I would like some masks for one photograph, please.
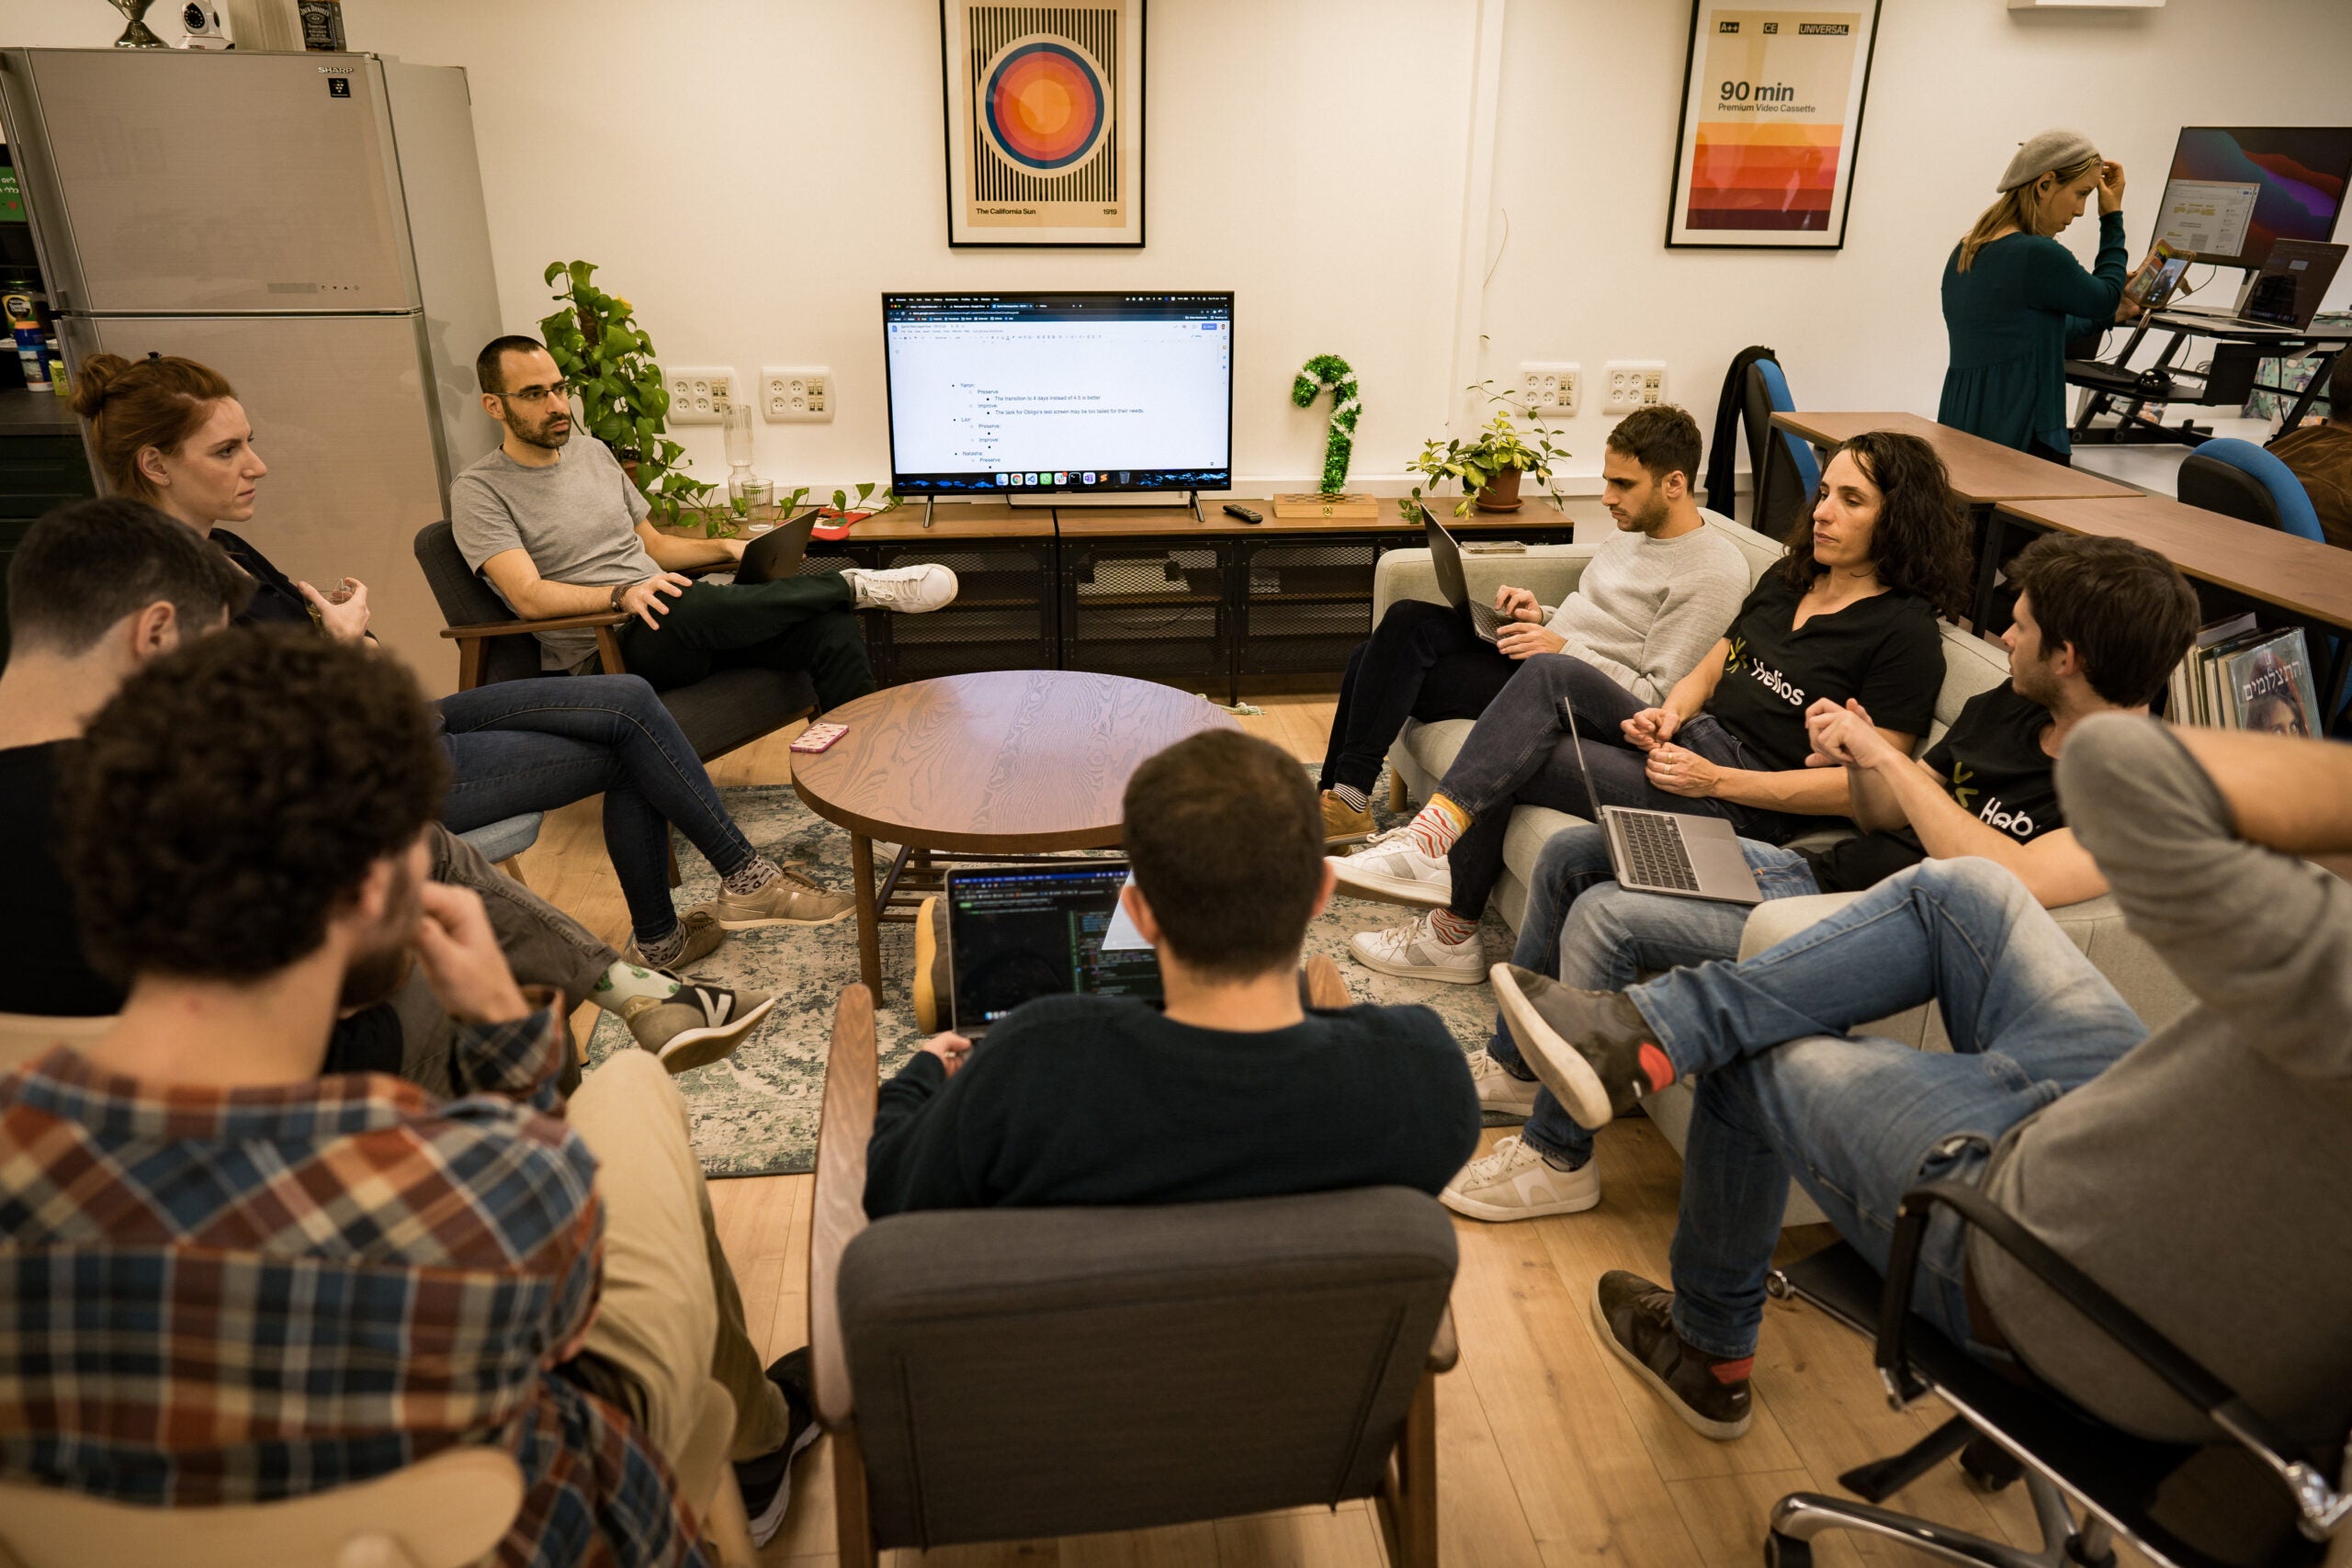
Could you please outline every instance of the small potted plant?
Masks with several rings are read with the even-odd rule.
[[[1515,512],[1521,505],[1522,478],[1532,475],[1557,509],[1564,500],[1554,479],[1554,467],[1571,453],[1556,446],[1543,420],[1495,389],[1490,380],[1469,388],[1500,407],[1472,440],[1427,441],[1422,452],[1407,466],[1426,477],[1430,487],[1450,480],[1460,483],[1463,493],[1453,514],[1466,517],[1474,507],[1487,512]],[[1402,509],[1408,522],[1423,515],[1424,485],[1416,484]],[[1523,434],[1513,415],[1528,426]]]

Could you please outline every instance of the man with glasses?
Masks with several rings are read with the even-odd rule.
[[[484,411],[504,427],[503,445],[458,476],[450,496],[455,539],[465,558],[525,619],[550,619],[623,610],[632,617],[617,629],[626,666],[660,690],[694,683],[720,668],[745,666],[808,671],[824,710],[872,691],[875,684],[853,608],[925,613],[953,602],[957,585],[952,570],[938,565],[828,573],[752,585],[695,582],[683,573],[741,559],[743,539],[681,539],[650,527],[649,504],[600,440],[568,446],[574,424],[564,379],[545,346],[528,336],[503,336],[485,345],[476,362]],[[594,630],[574,628],[539,633],[544,669],[579,671],[594,668]]]

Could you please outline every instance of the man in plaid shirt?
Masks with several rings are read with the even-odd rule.
[[[18,645],[74,644],[94,617],[128,668],[156,653],[97,716],[65,767],[57,806],[86,949],[131,985],[115,1028],[78,1050],[62,1044],[0,1080],[0,1475],[162,1506],[267,1501],[365,1480],[457,1444],[497,1443],[518,1460],[526,1494],[497,1557],[508,1564],[704,1563],[694,1517],[705,1497],[679,1498],[671,1470],[715,1374],[736,1398],[738,1474],[781,1479],[810,1428],[775,1368],[762,1376],[715,1244],[679,1098],[656,1057],[628,1051],[591,1076],[567,1111],[551,1086],[569,1043],[557,997],[516,987],[476,894],[429,882],[421,834],[438,805],[441,763],[414,682],[387,659],[316,638],[238,631],[164,653],[226,618],[194,565],[119,619],[86,606],[16,616]],[[334,1016],[397,986],[413,961],[460,1028],[457,1100],[443,1101],[390,1077],[316,1075]]]

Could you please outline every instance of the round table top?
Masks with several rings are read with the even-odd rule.
[[[1196,694],[1126,677],[1073,671],[1020,671],[942,677],[891,687],[845,704],[823,716],[848,728],[824,753],[791,756],[795,790],[817,815],[860,834],[921,848],[1012,853],[1109,847],[1118,843],[1125,785],[1141,761],[1192,733],[1236,727],[1234,719]]]

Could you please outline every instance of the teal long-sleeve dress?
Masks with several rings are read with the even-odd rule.
[[[2069,453],[2064,367],[2064,343],[2110,325],[2128,274],[2122,215],[2102,214],[2097,264],[2088,272],[2055,238],[2017,233],[1984,244],[1967,273],[1959,272],[1956,245],[1943,274],[1940,296],[1950,340],[1950,361],[1937,418],[1939,423],[2023,451],[2034,443],[2061,454]]]

